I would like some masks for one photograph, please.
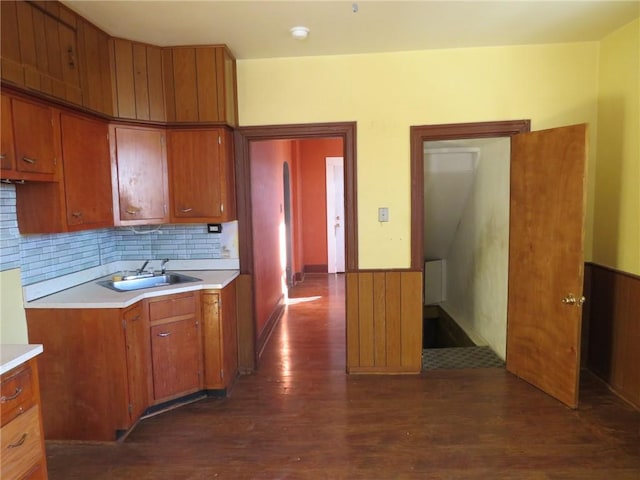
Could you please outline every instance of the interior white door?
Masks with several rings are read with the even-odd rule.
[[[344,180],[343,157],[326,157],[326,182],[327,204],[327,241],[328,273],[339,273],[345,271],[345,238],[344,215]]]

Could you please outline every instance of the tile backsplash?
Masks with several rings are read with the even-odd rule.
[[[206,259],[237,258],[237,222],[230,222],[223,225],[223,232],[219,234],[209,234],[205,224],[164,225],[135,227],[119,227],[70,233],[27,235],[20,235],[17,225],[15,189],[13,185],[1,184],[0,189],[0,271],[21,267],[22,284],[27,285],[120,260],[171,259]]]

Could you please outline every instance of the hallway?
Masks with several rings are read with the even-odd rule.
[[[247,479],[597,479],[636,480],[640,477],[640,415],[606,390],[601,383],[589,376],[584,379],[580,410],[573,411],[502,369],[436,370],[417,376],[349,376],[345,375],[344,276],[314,274],[290,292],[290,304],[267,345],[257,373],[239,378],[228,399],[209,398],[142,421],[122,444],[84,444],[46,443],[50,480],[129,479],[144,480]]]

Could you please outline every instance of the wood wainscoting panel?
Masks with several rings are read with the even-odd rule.
[[[346,291],[347,337],[347,372],[352,373],[419,373],[421,369],[422,323],[422,272],[412,271],[384,271],[347,273]]]
[[[627,273],[594,264],[587,264],[585,272],[590,278],[590,293],[585,305],[589,310],[587,318],[589,322],[588,356],[587,365],[588,369],[600,376],[616,393],[640,410],[640,339],[640,277]]]

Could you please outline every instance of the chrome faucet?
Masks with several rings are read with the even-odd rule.
[[[151,260],[146,260],[141,267],[137,270],[137,274],[139,275],[143,273],[144,272],[147,265],[150,261]]]
[[[161,273],[164,275],[166,271],[166,265],[169,261],[169,259],[163,259],[161,263]]]

